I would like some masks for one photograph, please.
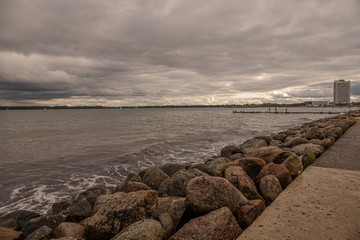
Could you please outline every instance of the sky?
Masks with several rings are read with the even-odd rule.
[[[129,0],[107,1],[91,0],[87,1],[61,0],[0,0],[0,105],[93,105],[116,106],[215,104],[274,103],[290,103],[317,100],[333,100],[333,81],[340,79],[351,80],[352,101],[360,101],[360,0],[320,0],[316,1],[298,0],[166,0]]]

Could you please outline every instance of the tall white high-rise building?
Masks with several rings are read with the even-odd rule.
[[[335,104],[344,103],[350,103],[350,81],[341,80],[338,80],[334,81],[334,102]]]

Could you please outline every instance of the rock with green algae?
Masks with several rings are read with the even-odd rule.
[[[281,165],[282,165],[288,169],[292,178],[293,179],[294,179],[301,174],[303,170],[303,166],[302,162],[300,158],[294,154],[293,154],[287,158]]]
[[[316,157],[315,153],[313,152],[311,148],[305,148],[305,149],[301,158],[302,160],[303,165],[304,169],[305,169],[315,161]]]
[[[126,193],[119,192],[111,195],[99,206],[99,210],[92,216],[83,220],[81,223],[85,228],[85,235],[86,239],[109,239],[131,224],[142,219],[151,218],[157,207],[158,196],[158,192],[153,190],[149,190],[147,191],[141,191]]]

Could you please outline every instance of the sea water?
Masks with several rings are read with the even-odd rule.
[[[128,173],[136,173],[144,169],[167,163],[194,163],[203,162],[210,158],[219,154],[222,147],[232,144],[238,144],[257,135],[268,135],[318,119],[331,116],[327,114],[234,114],[232,110],[259,111],[268,111],[268,108],[258,109],[204,108],[154,108],[140,109],[114,109],[22,110],[0,111],[0,216],[12,211],[22,209],[31,210],[44,214],[50,209],[53,203],[70,198],[82,191],[99,184],[115,185],[123,182]],[[289,108],[288,111],[322,111],[322,108]],[[343,112],[349,109],[329,109]],[[283,107],[277,111],[286,111]]]

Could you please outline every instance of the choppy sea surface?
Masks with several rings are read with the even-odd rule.
[[[180,108],[178,109],[99,109],[77,110],[22,110],[0,111],[0,216],[9,212],[20,209],[32,210],[44,214],[49,210],[54,202],[67,199],[92,186],[100,184],[116,185],[124,181],[128,173],[132,172],[136,173],[150,167],[172,162],[202,162],[215,155],[219,154],[222,147],[231,144],[238,144],[257,135],[268,135],[321,118],[332,116],[327,114],[234,114],[232,110],[265,111],[269,109],[193,108]],[[322,108],[289,108],[288,111],[322,111]],[[348,108],[336,109],[324,109],[326,110],[346,112]],[[277,110],[284,111],[284,107]]]

